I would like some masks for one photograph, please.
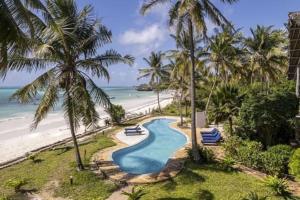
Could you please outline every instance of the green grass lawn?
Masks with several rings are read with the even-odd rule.
[[[186,168],[176,177],[171,180],[165,182],[144,186],[144,190],[147,194],[141,200],[213,200],[241,200],[245,195],[251,191],[254,191],[261,196],[270,196],[269,199],[273,200],[284,199],[273,195],[269,188],[265,187],[262,182],[256,178],[241,172],[231,172],[224,170],[220,164],[208,164],[199,166],[191,163],[187,163]]]
[[[12,178],[24,179],[29,182],[23,188],[27,190],[39,190],[48,182],[52,180],[57,180],[60,184],[60,189],[56,191],[57,195],[65,197],[70,197],[73,199],[90,199],[95,198],[104,199],[111,194],[112,191],[116,189],[116,186],[112,183],[98,179],[93,173],[88,170],[80,172],[76,172],[74,153],[72,149],[63,153],[62,150],[48,151],[43,152],[37,155],[37,159],[41,161],[34,164],[31,160],[27,160],[21,163],[2,170],[0,170],[0,196],[6,196],[12,199],[23,199],[15,194],[13,190],[5,187],[5,183]],[[80,146],[81,154],[86,165],[94,153],[101,149],[115,145],[109,137],[101,135],[95,136],[90,143]],[[69,177],[74,176],[74,184],[72,187],[69,183]],[[84,157],[84,152],[86,152],[85,160]]]

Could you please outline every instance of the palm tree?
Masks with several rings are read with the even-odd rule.
[[[242,95],[239,94],[239,89],[235,86],[231,84],[225,84],[218,87],[212,97],[212,107],[211,112],[216,123],[222,122],[228,119],[230,131],[230,135],[232,135],[233,131],[233,117],[234,117],[238,114],[240,106],[241,106],[242,99]]]
[[[243,52],[239,47],[241,40],[241,34],[237,31],[232,32],[227,28],[222,32],[220,32],[210,38],[210,42],[208,46],[208,52],[206,56],[205,54],[205,59],[209,60],[211,69],[213,67],[214,75],[214,79],[208,99],[206,105],[206,113],[209,105],[212,93],[216,86],[218,77],[222,79],[220,80],[225,80],[226,83],[228,83],[232,75],[236,74],[237,68],[241,66],[239,58]]]
[[[92,6],[85,6],[82,10],[78,10],[74,0],[50,0],[46,3],[51,19],[46,19],[46,24],[37,39],[33,45],[33,51],[26,56],[16,55],[10,60],[9,67],[13,70],[24,70],[31,71],[37,69],[46,69],[48,70],[32,82],[24,87],[18,90],[12,97],[23,103],[27,103],[33,100],[39,91],[45,91],[43,95],[36,111],[32,128],[36,128],[41,120],[45,118],[47,114],[58,102],[60,93],[63,92],[63,101],[62,106],[68,121],[75,148],[75,153],[78,169],[80,170],[84,169],[81,159],[75,132],[81,123],[86,127],[95,126],[99,117],[94,104],[109,106],[110,102],[106,93],[100,88],[95,83],[89,76],[88,73],[98,78],[102,77],[109,80],[108,66],[119,62],[132,64],[133,58],[129,56],[122,56],[114,50],[108,50],[102,54],[98,54],[98,48],[106,44],[111,42],[111,32],[95,18],[92,15]]]
[[[131,191],[132,192],[128,192],[122,191],[122,194],[128,197],[128,200],[139,200],[145,195],[147,194],[141,189],[136,190],[136,187],[133,187]]]
[[[264,82],[274,81],[278,80],[278,75],[286,70],[287,66],[287,54],[285,48],[287,40],[284,32],[280,30],[274,30],[272,26],[267,27],[258,25],[255,29],[251,29],[251,36],[245,39],[244,43],[248,52],[247,60],[249,67],[249,75],[251,84],[256,80]]]
[[[7,66],[9,57],[16,52],[21,53],[25,53],[29,50],[30,46],[30,39],[32,39],[37,35],[38,35],[42,24],[42,20],[38,17],[37,13],[32,11],[37,10],[42,11],[45,16],[48,14],[44,6],[40,0],[27,0],[25,5],[24,1],[18,0],[0,0],[0,50],[0,77],[5,77],[7,70]]]
[[[163,82],[168,76],[168,65],[164,65],[163,63],[163,59],[164,55],[162,52],[154,53],[156,52],[151,52],[151,55],[147,58],[143,58],[144,60],[147,64],[147,68],[141,69],[139,69],[140,77],[139,75],[138,79],[145,78],[150,78],[149,84],[150,84],[157,94],[157,100],[159,112],[161,112],[160,99],[160,95],[161,85]]]
[[[206,16],[215,24],[221,26],[230,25],[230,23],[223,15],[215,5],[209,0],[178,0],[174,1],[168,0],[146,0],[142,6],[141,13],[144,14],[149,10],[155,6],[159,4],[167,3],[171,3],[171,7],[169,11],[169,25],[171,26],[176,25],[177,35],[181,32],[186,29],[188,30],[190,47],[189,48],[189,52],[191,64],[190,71],[190,84],[191,108],[192,112],[191,117],[192,148],[193,150],[194,160],[199,163],[200,159],[200,155],[197,149],[196,124],[196,118],[195,95],[195,58],[194,35],[196,32],[200,35],[207,36],[207,28],[205,20]],[[238,0],[221,0],[222,2],[233,3]]]

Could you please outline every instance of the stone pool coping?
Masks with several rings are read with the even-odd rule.
[[[117,136],[121,132],[117,132],[111,135],[112,138],[116,145],[112,147],[104,149],[96,153],[93,157],[93,161],[97,161],[100,173],[104,173],[108,178],[114,181],[120,182],[124,182],[132,184],[140,184],[153,183],[163,181],[175,176],[183,169],[184,163],[187,157],[186,148],[191,146],[191,144],[189,136],[177,126],[179,119],[178,117],[166,116],[160,116],[158,117],[151,117],[143,120],[138,123],[142,125],[145,123],[152,121],[152,120],[165,118],[170,119],[175,119],[176,121],[170,124],[170,128],[174,129],[185,135],[187,139],[187,143],[181,148],[174,153],[168,160],[164,168],[160,172],[140,175],[131,174],[124,172],[120,169],[118,165],[114,164],[112,157],[112,153],[116,151],[136,144],[146,139],[149,135],[138,141],[138,140],[134,143],[130,145],[126,144],[126,142],[120,140]]]

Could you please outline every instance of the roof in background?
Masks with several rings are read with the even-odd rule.
[[[300,11],[298,12],[293,12],[289,13],[289,25],[288,23],[289,31],[289,61],[288,78],[291,79],[295,79],[296,77],[296,69],[298,65],[300,68]]]

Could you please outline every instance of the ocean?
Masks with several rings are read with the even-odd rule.
[[[8,119],[12,119],[16,118],[23,117],[29,114],[33,114],[35,111],[39,102],[39,96],[34,102],[27,104],[21,104],[14,100],[10,100],[11,95],[19,88],[13,87],[2,87],[0,90],[0,121]],[[136,100],[140,98],[146,98],[155,95],[154,92],[144,91],[136,91],[134,87],[103,87],[103,90],[108,94],[111,99],[111,102],[115,104],[121,104],[125,101]],[[52,112],[60,111],[61,107],[59,102],[56,107]]]

